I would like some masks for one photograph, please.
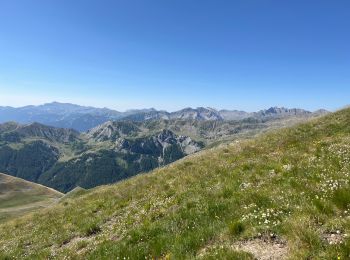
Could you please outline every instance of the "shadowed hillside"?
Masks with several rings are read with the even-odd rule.
[[[137,176],[114,185],[97,188],[84,195],[65,200],[60,204],[30,216],[23,217],[0,227],[0,257],[27,258],[61,258],[65,256],[77,259],[148,259],[152,258],[161,259],[262,259],[348,259],[350,254],[350,186],[349,182],[350,162],[350,108],[295,127],[274,131],[251,140],[239,141],[195,154],[149,174]]]

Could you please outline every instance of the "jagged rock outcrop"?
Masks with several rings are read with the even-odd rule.
[[[102,124],[92,129],[87,132],[87,137],[92,138],[96,141],[105,141],[110,140],[114,141],[118,138],[128,136],[134,136],[141,132],[141,129],[134,123],[130,121],[109,121],[107,122]]]
[[[195,153],[203,148],[203,144],[198,142],[193,141],[190,137],[184,136],[178,136],[171,131],[165,129],[157,134],[152,136],[146,137],[142,137],[134,139],[119,138],[116,142],[116,150],[120,152],[129,153],[143,154],[150,155],[157,157],[160,164],[167,163],[183,157],[189,154]]]

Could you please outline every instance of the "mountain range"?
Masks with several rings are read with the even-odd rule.
[[[164,120],[182,119],[186,120],[188,119],[204,121],[214,120],[218,121],[229,120],[240,120],[248,118],[262,119],[271,118],[279,118],[293,116],[304,116],[309,114],[313,114],[312,112],[301,109],[291,109],[274,107],[256,112],[251,113],[243,111],[233,110],[216,110],[212,108],[206,108],[202,107],[196,108],[187,108],[174,112],[170,112],[153,109],[137,109],[121,112],[105,108],[98,108],[65,103],[54,102],[36,106],[26,106],[17,108],[11,107],[0,107],[0,123],[11,121],[15,121],[24,124],[35,122],[47,125],[64,128],[71,128],[81,132],[86,131],[107,121],[123,120],[142,121],[163,119]],[[328,112],[324,110],[319,110],[314,113],[322,114]]]
[[[47,113],[56,114],[84,113],[88,112],[97,116],[106,113],[112,117],[118,115],[118,120],[104,122],[85,132],[80,132],[70,128],[62,128],[44,125],[38,122],[23,124],[14,122],[0,123],[0,171],[10,175],[51,187],[62,192],[68,192],[78,186],[85,188],[90,188],[100,185],[116,182],[130,177],[168,164],[189,155],[222,142],[253,136],[266,130],[291,125],[319,115],[302,110],[274,108],[245,116],[240,112],[242,118],[234,120],[224,120],[216,110],[203,108],[193,109],[186,109],[172,113],[151,110],[143,111],[130,111],[128,116],[122,120],[119,113],[104,109],[99,112],[92,108],[84,108],[74,105],[48,104],[45,109],[41,106],[33,108],[45,111],[35,115]],[[157,114],[157,117],[144,117],[151,114]],[[162,112],[165,117],[158,117]],[[227,110],[225,117],[229,118]]]

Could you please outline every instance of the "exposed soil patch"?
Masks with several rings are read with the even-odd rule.
[[[260,260],[277,260],[286,259],[288,254],[288,247],[286,242],[277,237],[273,234],[268,235],[264,235],[248,240],[244,241],[240,241],[233,245],[233,248],[238,251],[244,251],[250,253],[255,257]]]
[[[253,254],[257,259],[262,260],[269,260],[286,259],[288,252],[288,250],[286,246],[282,244],[274,243],[266,243],[266,242],[259,239],[253,239],[255,240],[251,240],[243,242],[236,246],[235,247],[236,250],[244,251]]]
[[[218,246],[217,242],[215,243],[210,242],[206,247],[201,249],[198,254],[199,257],[203,257],[205,255],[212,249],[218,247],[224,247],[231,248],[236,251],[243,251],[252,254],[256,259],[261,260],[282,260],[287,258],[289,251],[287,243],[283,240],[278,237],[274,234],[265,234],[246,240],[242,241],[238,241],[233,244],[230,244],[223,240]]]
[[[333,232],[323,234],[323,240],[329,244],[332,245],[336,244],[340,244],[343,243],[344,240],[347,235],[348,234],[342,234],[341,232],[337,231]]]

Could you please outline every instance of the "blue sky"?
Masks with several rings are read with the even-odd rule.
[[[160,109],[174,110],[185,107],[209,106],[217,108],[240,109],[252,111],[272,106],[300,107],[312,110],[320,108],[336,109],[350,103],[350,0],[296,0],[178,0],[174,1],[166,0],[39,0],[0,0],[0,105],[17,106],[59,101],[119,109],[154,107]]]

